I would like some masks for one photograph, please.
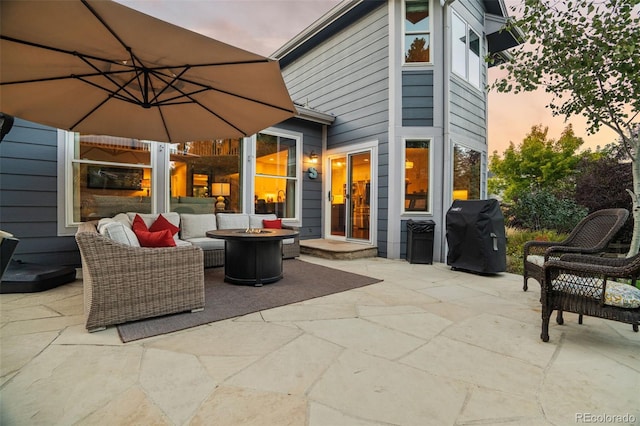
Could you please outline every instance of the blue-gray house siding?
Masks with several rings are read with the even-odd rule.
[[[354,22],[345,30],[340,30],[319,44],[312,51],[284,64],[283,75],[292,99],[309,107],[332,114],[337,118],[328,129],[327,149],[346,147],[353,143],[373,141],[378,141],[378,199],[386,199],[388,181],[389,71],[388,18],[386,5],[383,4]],[[379,203],[377,212],[378,254],[386,257],[387,203]]]
[[[80,256],[73,236],[58,237],[57,208],[57,130],[55,129],[16,119],[13,127],[0,144],[0,229],[13,234],[20,239],[13,259],[33,263],[80,266]]]
[[[434,104],[434,82],[432,70],[423,70],[419,71],[402,71],[402,126],[433,126]]]

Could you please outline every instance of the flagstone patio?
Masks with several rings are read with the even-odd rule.
[[[454,271],[444,264],[424,265],[380,258],[348,260],[321,259],[302,255],[303,260],[383,279],[382,283],[123,345],[115,327],[89,335],[83,325],[81,280],[40,294],[0,294],[0,425],[74,424],[85,425],[320,425],[388,426],[393,425],[559,425],[602,422],[640,425],[640,333],[634,333],[630,325],[587,317],[580,326],[575,315],[566,314],[563,327],[551,322],[549,343],[540,341],[539,285],[523,293],[521,276],[509,274],[482,276]]]

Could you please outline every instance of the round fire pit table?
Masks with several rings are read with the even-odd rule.
[[[293,237],[299,233],[293,230],[283,229],[226,229],[224,230],[215,230],[206,232],[207,237],[225,239],[225,282],[236,284],[260,286],[280,280],[283,275],[282,240]]]

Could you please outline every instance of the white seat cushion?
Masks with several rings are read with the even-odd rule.
[[[544,256],[538,255],[528,255],[526,259],[528,261],[527,262],[531,263],[540,267],[542,267],[544,263]]]
[[[216,250],[220,249],[221,250],[225,248],[225,241],[221,239],[217,239],[205,237],[198,238],[193,238],[186,240],[193,245],[201,248],[204,250]]]
[[[216,218],[215,214],[180,214],[181,229],[180,234],[182,239],[187,240],[195,238],[202,238],[206,237],[206,232],[212,230],[216,230]]]

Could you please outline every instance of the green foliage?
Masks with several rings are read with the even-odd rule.
[[[507,222],[510,226],[538,231],[545,229],[551,229],[561,232],[570,232],[580,220],[587,216],[588,210],[584,207],[579,205],[572,199],[564,199],[558,198],[548,190],[539,190],[537,191],[525,191],[516,195],[513,203],[505,206]]]
[[[527,92],[542,88],[553,96],[547,107],[556,115],[571,117],[579,114],[587,119],[587,132],[595,133],[603,126],[609,127],[617,134],[633,165],[633,188],[629,193],[632,199],[634,226],[629,255],[634,255],[640,251],[640,124],[638,120],[640,109],[640,44],[637,39],[640,32],[640,0],[524,0],[519,19],[515,20],[508,26],[507,30],[517,33],[521,30],[527,40],[524,44],[510,51],[511,59],[499,67],[507,71],[507,76],[496,81],[491,87],[501,92]]]
[[[497,91],[518,93],[544,88],[546,92],[553,94],[553,99],[548,106],[554,114],[567,116],[580,115],[587,117],[588,131],[596,133],[603,124],[615,131],[630,134],[630,125],[640,107],[640,47],[637,36],[640,32],[639,0],[575,0],[571,1],[525,0],[520,14],[522,18],[514,21],[511,30],[520,29],[526,37],[526,42],[518,48],[510,51],[513,59],[500,67],[508,71],[508,76],[495,82],[493,86]]]
[[[583,143],[582,138],[576,137],[571,126],[566,127],[558,141],[548,138],[548,128],[539,125],[532,127],[531,131],[517,148],[512,142],[504,152],[502,158],[495,151],[490,160],[489,168],[492,175],[489,179],[488,186],[490,193],[503,195],[505,200],[512,200],[516,194],[520,194],[526,191],[553,188],[558,189],[558,183],[575,174],[576,165],[580,159],[575,153]]]
[[[539,241],[561,241],[565,239],[568,234],[561,233],[551,230],[544,230],[538,231],[524,230],[516,228],[506,228],[507,242],[506,246],[507,262],[507,272],[523,275],[523,247],[526,242],[534,240]]]

